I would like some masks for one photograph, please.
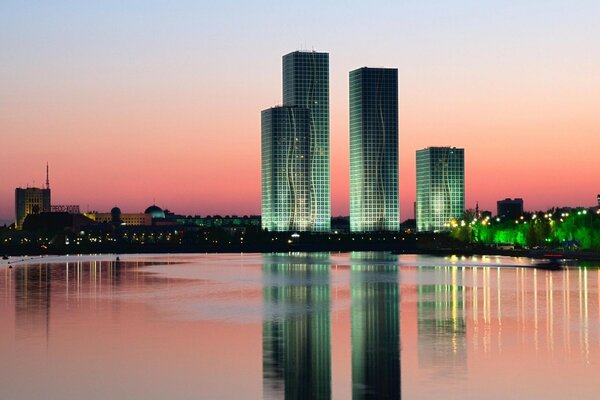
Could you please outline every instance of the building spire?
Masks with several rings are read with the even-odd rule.
[[[50,189],[49,176],[49,165],[47,161],[46,170],[46,189]]]

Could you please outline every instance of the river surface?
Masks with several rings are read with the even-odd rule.
[[[597,399],[600,395],[600,275],[596,267],[572,265],[561,271],[532,269],[533,260],[503,257],[447,258],[379,253],[320,253],[310,254],[135,255],[113,256],[49,257],[0,264],[0,399],[351,399],[376,398],[401,399]]]

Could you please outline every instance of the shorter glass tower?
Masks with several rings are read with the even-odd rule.
[[[262,228],[271,231],[306,231],[311,229],[311,193],[310,170],[310,113],[308,109],[302,107],[284,106],[265,110],[261,112],[262,148]]]
[[[465,185],[464,174],[464,149],[449,147],[431,147],[416,151],[416,181],[417,185],[416,204],[416,214],[417,232],[449,230],[451,220],[462,218],[465,208],[464,189]]]
[[[381,231],[399,231],[398,172],[398,70],[389,68],[368,68],[364,67],[350,72],[350,227],[352,232]]]

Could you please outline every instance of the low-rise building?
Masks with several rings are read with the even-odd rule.
[[[115,212],[108,213],[104,213],[92,212],[84,213],[85,216],[98,223],[116,223],[121,225],[142,226],[148,226],[152,225],[152,219],[151,215],[143,213],[120,213],[120,209],[118,215],[118,220],[115,220]]]
[[[516,198],[512,199],[507,197],[506,199],[497,201],[497,216],[501,217],[512,218],[516,218],[520,217],[523,213],[524,209],[523,205],[524,203],[522,198]]]

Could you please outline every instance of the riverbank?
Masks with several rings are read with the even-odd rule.
[[[534,249],[504,249],[486,245],[465,243],[452,238],[445,234],[381,233],[358,234],[344,233],[287,233],[249,232],[244,235],[233,236],[229,235],[210,236],[203,233],[185,234],[179,233],[178,241],[170,237],[146,236],[142,238],[136,237],[125,237],[114,234],[91,240],[95,237],[67,237],[55,238],[42,244],[38,241],[30,240],[11,245],[0,245],[0,256],[24,257],[29,256],[83,254],[130,254],[249,253],[331,252],[348,252],[365,251],[388,252],[396,254],[417,254],[441,256],[474,256],[478,255],[541,258],[560,258],[584,261],[600,261],[600,251],[582,250]]]

